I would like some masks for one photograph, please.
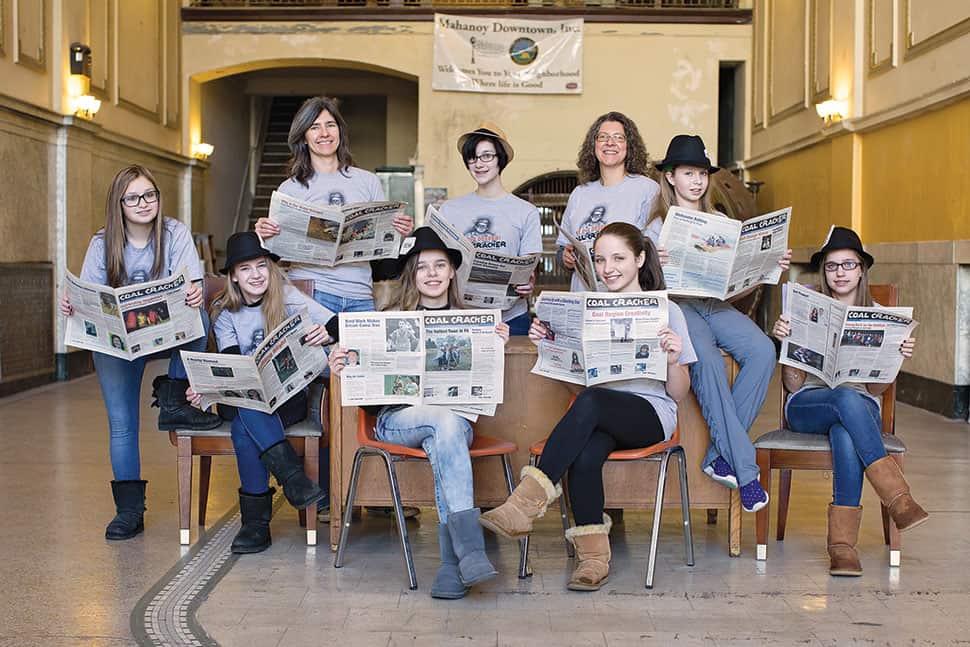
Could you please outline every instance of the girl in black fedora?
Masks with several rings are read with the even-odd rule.
[[[833,469],[833,499],[828,508],[828,549],[831,575],[861,576],[862,568],[856,548],[862,515],[861,498],[863,474],[869,479],[900,531],[907,530],[924,522],[929,514],[912,499],[909,486],[895,461],[887,455],[881,436],[880,396],[890,384],[864,383],[847,383],[831,389],[820,379],[794,367],[782,366],[782,378],[786,388],[791,394],[785,404],[786,417],[792,431],[828,435],[832,451]],[[868,285],[868,275],[875,259],[864,250],[861,240],[853,230],[842,227],[833,227],[821,249],[811,257],[811,268],[821,274],[818,291],[849,306],[874,306]],[[791,333],[789,315],[782,314],[773,326],[773,335],[781,341]],[[900,345],[900,352],[907,360],[913,353],[916,339],[908,338]]]
[[[279,257],[263,248],[257,235],[251,231],[232,234],[227,243],[227,260],[221,271],[228,276],[225,286],[216,296],[211,309],[211,317],[217,349],[220,353],[250,355],[267,334],[289,317],[305,309],[314,323],[305,337],[305,344],[320,346],[330,342],[337,337],[337,319],[333,313],[291,285],[277,265]],[[272,415],[248,408],[220,407],[220,413],[232,421],[231,432],[240,480],[239,496],[242,525],[231,545],[232,553],[254,553],[266,550],[271,544],[270,523],[274,490],[268,486],[270,473],[276,478],[289,502],[298,509],[305,509],[324,497],[325,492],[305,475],[301,461],[284,435],[284,429],[307,417],[306,391],[299,391],[285,402]],[[201,397],[190,388],[186,395],[195,406],[200,406]]]
[[[701,465],[703,471],[715,481],[732,489],[739,489],[742,507],[753,513],[768,504],[768,494],[760,485],[755,454],[748,432],[763,404],[776,360],[774,345],[755,323],[736,309],[728,302],[713,298],[678,298],[698,359],[690,368],[692,386],[710,430],[711,443]],[[657,244],[667,210],[673,205],[714,214],[708,192],[710,175],[718,170],[710,161],[702,139],[695,135],[677,135],[670,142],[665,158],[655,165],[661,176],[661,193],[647,226],[647,235]],[[727,351],[741,365],[733,387],[729,385],[721,349]],[[784,271],[789,268],[791,253],[790,249],[779,263]],[[666,250],[659,248],[661,261],[666,263]]]
[[[478,522],[480,511],[474,507],[472,471],[469,449],[473,439],[473,430],[469,421],[444,407],[421,405],[393,405],[364,408],[377,416],[376,437],[380,441],[425,449],[433,470],[436,505],[439,517],[439,542],[441,565],[431,589],[432,597],[448,599],[463,598],[469,587],[496,576],[497,572],[485,555],[483,531]],[[460,252],[448,248],[430,227],[420,227],[403,242],[402,249],[406,252],[400,257],[401,287],[398,299],[388,309],[405,311],[457,309],[461,306],[454,273],[462,261]],[[339,375],[347,365],[348,349],[338,348],[330,353],[330,368],[333,375]],[[500,322],[494,330],[505,342],[509,339],[509,326]],[[359,364],[366,370],[369,358],[361,354]]]

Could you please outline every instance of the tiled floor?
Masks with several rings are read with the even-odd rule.
[[[437,562],[435,514],[429,509],[410,528],[420,588],[410,592],[391,521],[366,517],[355,526],[344,569],[333,569],[331,553],[323,546],[308,550],[291,509],[284,505],[273,524],[274,546],[264,554],[241,557],[200,606],[196,619],[212,638],[225,646],[364,645],[577,645],[706,644],[892,645],[970,643],[970,426],[900,405],[897,430],[910,447],[906,468],[915,492],[934,516],[927,524],[903,536],[903,568],[889,570],[878,517],[878,503],[867,486],[861,551],[866,572],[862,578],[830,578],[826,571],[824,517],[831,486],[828,474],[797,474],[786,541],[769,541],[769,561],[755,562],[753,516],[744,515],[743,556],[733,560],[726,555],[726,524],[708,526],[702,513],[694,513],[696,566],[686,568],[677,513],[665,515],[655,589],[642,588],[650,515],[629,511],[613,534],[613,573],[605,589],[587,595],[564,590],[569,566],[555,516],[540,521],[533,543],[533,578],[516,579],[517,545],[488,536],[488,550],[502,574],[459,601],[435,601],[427,593]],[[142,435],[143,474],[150,482],[146,534],[128,542],[106,543],[102,532],[112,513],[105,418],[96,381],[88,378],[0,400],[0,490],[5,504],[0,533],[3,557],[0,561],[0,646],[134,645],[129,615],[137,602],[179,560],[174,449],[164,435],[151,430],[155,414],[143,407],[147,430]],[[236,480],[232,459],[215,460],[209,519],[216,521],[234,505]],[[754,433],[767,430],[778,414],[769,403]]]

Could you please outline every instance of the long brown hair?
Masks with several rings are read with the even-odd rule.
[[[308,144],[305,139],[306,133],[324,110],[330,113],[339,128],[339,142],[336,153],[339,172],[344,173],[354,162],[350,149],[348,127],[339,110],[337,100],[329,97],[319,96],[307,99],[301,106],[294,117],[288,135],[288,143],[291,153],[287,166],[288,176],[295,179],[304,186],[308,186],[309,179],[314,175]]]
[[[261,305],[265,330],[267,333],[281,324],[287,317],[285,306],[285,289],[289,282],[276,263],[268,257],[264,257],[269,265],[269,273],[267,289],[262,298]],[[217,293],[210,311],[210,321],[214,323],[223,311],[238,312],[246,303],[241,290],[236,282],[231,279],[234,268],[231,268],[224,287]]]
[[[654,201],[651,211],[647,221],[648,224],[655,219],[660,218],[662,222],[671,206],[679,206],[675,189],[671,183],[666,177],[666,170],[658,170],[655,178],[658,182],[660,186],[660,192],[658,196]],[[700,211],[707,213],[715,213],[715,207],[710,196],[710,177],[708,186],[700,200]],[[670,172],[674,172],[676,167],[670,169]]]
[[[855,306],[859,306],[868,307],[874,305],[869,287],[868,278],[868,269],[865,263],[854,250],[848,250],[853,252],[860,264],[861,273],[859,283],[856,292],[856,301]],[[819,286],[819,291],[826,296],[832,298],[836,298],[828,284],[827,275],[824,268],[825,259],[829,256],[826,254],[819,266],[820,279]],[[832,250],[830,253],[841,250]]]
[[[130,183],[139,177],[143,177],[151,183],[154,189],[158,192],[158,186],[152,173],[145,167],[138,165],[131,165],[118,172],[112,182],[106,199],[105,216],[105,225],[103,230],[106,274],[109,287],[123,286],[128,279],[124,261],[124,250],[127,239],[127,227],[121,201]],[[162,216],[162,197],[159,191],[157,214],[153,222],[150,243],[154,245],[154,257],[150,279],[160,279],[165,266],[164,216]]]
[[[615,222],[607,225],[599,233],[594,244],[594,251],[596,243],[603,236],[612,235],[622,239],[637,258],[643,252],[645,256],[645,261],[638,273],[638,282],[642,290],[647,291],[662,290],[666,289],[665,281],[659,257],[652,241],[633,225],[623,222]]]
[[[643,140],[634,121],[621,113],[612,111],[602,115],[595,120],[588,130],[579,151],[577,163],[580,184],[600,180],[600,166],[595,154],[596,137],[602,124],[608,121],[620,123],[623,127],[627,143],[627,154],[625,160],[625,170],[628,175],[645,175],[649,167],[650,159]]]
[[[402,270],[400,279],[401,285],[396,298],[384,309],[391,310],[412,311],[417,309],[420,302],[421,295],[417,287],[416,280],[417,266],[419,261],[420,253],[416,253],[407,259]],[[457,274],[450,281],[447,293],[449,309],[459,309],[463,307],[458,287]],[[448,254],[445,254],[451,269],[455,273],[455,269]]]

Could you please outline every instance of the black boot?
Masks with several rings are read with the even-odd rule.
[[[239,495],[241,519],[241,527],[231,545],[231,552],[235,554],[246,554],[262,552],[271,546],[270,522],[272,515],[272,500],[276,490],[270,487],[265,493],[256,495],[246,493],[239,488]]]
[[[123,540],[131,538],[144,531],[143,516],[145,508],[145,492],[147,481],[143,480],[127,480],[125,481],[111,481],[112,492],[116,507],[117,514],[108,525],[105,532],[105,538],[109,540]]]
[[[160,430],[170,431],[178,429],[201,430],[208,430],[216,428],[223,422],[218,415],[205,412],[189,404],[184,394],[189,385],[187,380],[170,378],[164,374],[155,378],[153,382],[153,395],[155,399],[151,405],[160,408],[158,426]]]
[[[282,440],[260,454],[260,458],[280,484],[289,503],[298,509],[305,509],[323,498],[325,494],[318,485],[309,479],[304,472],[302,463],[294,450],[287,440]]]

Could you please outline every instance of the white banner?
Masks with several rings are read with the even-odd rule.
[[[461,16],[436,14],[434,32],[433,90],[477,92],[550,94],[582,94],[582,59],[583,19],[533,19]]]

